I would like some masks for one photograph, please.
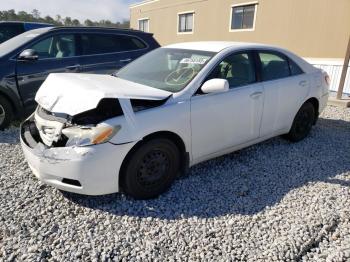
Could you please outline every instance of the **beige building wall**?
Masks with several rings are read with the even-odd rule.
[[[286,48],[304,57],[325,58],[342,58],[345,54],[348,38],[350,34],[350,0],[259,0],[255,1],[245,0],[150,0],[131,6],[130,11],[131,27],[138,30],[138,19],[149,18],[149,28],[161,45],[187,41],[221,40],[228,41],[242,41],[264,43],[276,45]],[[230,32],[231,6],[240,3],[253,3],[258,3],[254,31]],[[194,10],[194,32],[190,34],[178,34],[178,13]]]

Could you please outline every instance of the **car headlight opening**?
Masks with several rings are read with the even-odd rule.
[[[86,127],[76,126],[63,129],[62,132],[68,139],[66,146],[82,146],[95,145],[105,143],[109,141],[116,135],[121,128],[121,125],[113,126],[101,124],[94,127]]]

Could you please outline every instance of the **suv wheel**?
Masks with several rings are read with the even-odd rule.
[[[0,97],[0,130],[4,130],[5,128],[9,126],[13,117],[13,112],[12,107],[8,100],[5,98],[1,96]]]
[[[129,195],[136,199],[148,199],[153,198],[168,190],[180,170],[180,152],[177,146],[170,140],[163,138],[149,140],[143,144],[132,154],[127,163],[121,178],[122,178],[122,186],[124,191]]]

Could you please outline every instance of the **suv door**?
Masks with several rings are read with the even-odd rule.
[[[86,33],[80,35],[81,58],[80,58],[81,72],[90,73],[107,74],[111,74],[118,70],[133,60],[146,53],[147,46],[143,41],[136,37],[128,35],[100,33]]]
[[[208,94],[198,94],[192,97],[191,102],[192,149],[193,157],[195,161],[202,160],[211,154],[222,151],[258,138],[259,134],[263,104],[263,88],[261,83],[257,82],[254,57],[252,52],[240,52],[229,55],[218,65],[214,68],[206,80],[217,78],[226,79],[230,85],[229,92]]]
[[[309,80],[307,74],[304,74],[298,65],[283,54],[275,51],[261,50],[257,51],[260,62],[260,72],[265,93],[265,99],[263,116],[261,130],[261,136],[267,136],[283,132],[288,131],[296,114],[306,97],[309,91]]]
[[[78,70],[78,59],[76,56],[76,36],[73,34],[54,34],[46,37],[29,45],[24,49],[32,49],[36,51],[39,59],[31,61],[22,61],[17,58],[16,66],[18,87],[25,107],[28,111],[33,111],[36,105],[34,99],[37,91],[43,82],[50,73],[77,72]]]

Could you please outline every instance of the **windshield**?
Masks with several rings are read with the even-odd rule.
[[[125,67],[116,74],[117,77],[137,83],[153,87],[159,89],[169,91],[174,93],[183,90],[187,85],[200,71],[216,53],[210,52],[180,49],[159,48],[136,60],[132,63]]]
[[[11,52],[19,47],[24,44],[28,42],[34,38],[46,32],[51,28],[49,27],[45,28],[43,28],[32,30],[26,32],[16,36],[0,44],[0,57],[1,57]]]

